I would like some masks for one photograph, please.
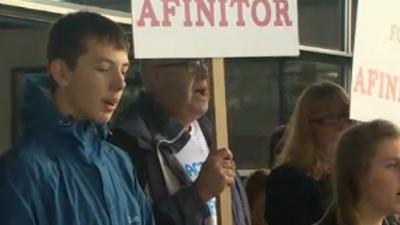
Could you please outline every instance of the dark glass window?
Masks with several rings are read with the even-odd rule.
[[[344,69],[349,66],[349,62],[338,57],[327,58],[320,54],[312,54],[312,57],[303,53],[301,57],[297,59],[281,58],[274,58],[230,59],[226,59],[226,80],[228,116],[229,140],[230,148],[234,152],[237,165],[241,169],[252,169],[270,166],[270,153],[269,149],[270,135],[274,128],[287,122],[293,109],[298,97],[307,86],[315,82],[328,80],[343,85],[346,74]]]
[[[344,50],[344,0],[298,0],[299,28],[300,43],[303,45],[338,50]]]
[[[266,148],[268,142],[267,137],[268,132],[279,123],[279,98],[278,77],[279,65],[277,60],[272,59],[234,59],[226,60],[226,78],[227,100],[228,122],[230,147],[234,153],[236,161],[240,167],[251,168],[256,168],[257,166],[266,165],[269,159],[268,152]]]
[[[282,117],[283,121],[287,121],[289,118],[294,107],[298,97],[305,88],[309,85],[315,82],[322,81],[330,81],[338,83],[341,83],[341,80],[344,75],[344,67],[338,63],[332,62],[320,62],[313,60],[307,60],[302,59],[298,60],[289,60],[283,63],[282,80],[282,97]]]

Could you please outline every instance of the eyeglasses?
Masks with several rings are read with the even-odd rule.
[[[316,123],[322,125],[326,125],[326,126],[342,124],[350,123],[351,121],[348,114],[343,114],[341,115],[332,115],[324,116],[319,118],[313,119],[311,119],[311,122]]]
[[[174,67],[183,68],[187,70],[187,72],[197,75],[204,74],[209,75],[210,61],[211,60],[205,59],[191,59],[187,60],[180,60],[168,63],[160,64],[156,65],[156,67]]]

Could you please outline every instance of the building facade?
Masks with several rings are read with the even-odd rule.
[[[356,0],[298,0],[300,49],[300,57],[237,58],[225,59],[226,73],[228,119],[230,147],[234,152],[239,169],[247,169],[264,168],[270,166],[269,135],[276,126],[286,123],[297,97],[306,86],[316,81],[327,80],[336,82],[348,89],[351,78],[351,69],[356,7]],[[13,0],[0,0],[0,117],[0,155],[10,148],[20,135],[23,124],[19,120],[20,111],[22,100],[23,81],[26,76],[45,73],[46,63],[45,53],[47,32],[51,23],[64,14],[78,10],[87,10],[97,12],[108,17],[122,25],[128,36],[132,35],[130,12],[131,14],[130,0],[41,0],[35,1]],[[128,86],[122,104],[122,108],[135,98],[141,86],[134,66],[140,64],[140,60],[134,60],[133,68],[127,80]]]

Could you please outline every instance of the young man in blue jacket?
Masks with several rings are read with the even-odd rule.
[[[0,225],[121,225],[125,224],[146,225],[154,225],[151,209],[138,183],[128,156],[116,147],[106,142],[106,137],[109,132],[106,124],[110,119],[119,102],[125,86],[124,77],[129,67],[128,52],[129,46],[123,31],[119,26],[110,20],[97,14],[88,12],[79,12],[67,15],[56,22],[51,29],[47,49],[49,79],[28,79],[26,84],[25,107],[23,113],[25,129],[21,141],[0,160]]]

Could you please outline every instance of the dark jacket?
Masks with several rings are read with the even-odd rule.
[[[319,182],[298,169],[287,165],[282,165],[272,170],[271,173],[267,179],[265,216],[266,220],[269,225],[309,225],[318,221],[326,210],[329,205],[331,200],[331,196],[329,192],[330,183],[328,179],[324,182]]]
[[[112,142],[128,152],[135,166],[141,186],[148,191],[153,202],[153,207],[157,224],[164,225],[200,225],[204,224],[204,220],[210,215],[207,204],[203,203],[193,185],[193,183],[181,165],[175,157],[174,153],[180,151],[190,138],[189,133],[184,130],[182,125],[166,116],[160,105],[155,103],[150,95],[142,93],[137,102],[130,106],[122,115],[117,122],[112,137]],[[247,198],[241,183],[237,175],[236,183],[232,189],[232,206],[233,220],[236,225],[250,225],[250,221]],[[179,191],[171,196],[168,191],[161,167],[157,151],[159,151],[165,160],[166,164],[179,181],[181,187]],[[210,143],[211,131],[211,123],[204,117],[198,120],[206,140]],[[169,143],[159,141],[162,139],[173,140]]]
[[[108,132],[106,125],[98,124],[88,121],[78,121],[62,116],[56,109],[50,98],[49,84],[51,79],[38,79],[28,78],[26,82],[27,91],[24,114],[25,132],[20,142],[0,159],[0,224],[5,225],[117,225],[125,224],[148,225],[154,224],[151,207],[139,184],[133,172],[133,168],[128,156],[121,150],[106,141],[106,136]]]
[[[333,204],[326,212],[323,216],[317,223],[313,224],[314,225],[348,225],[346,224],[338,224],[336,217],[336,212],[335,207]],[[389,216],[383,221],[382,225],[398,225],[399,223],[394,216]]]

